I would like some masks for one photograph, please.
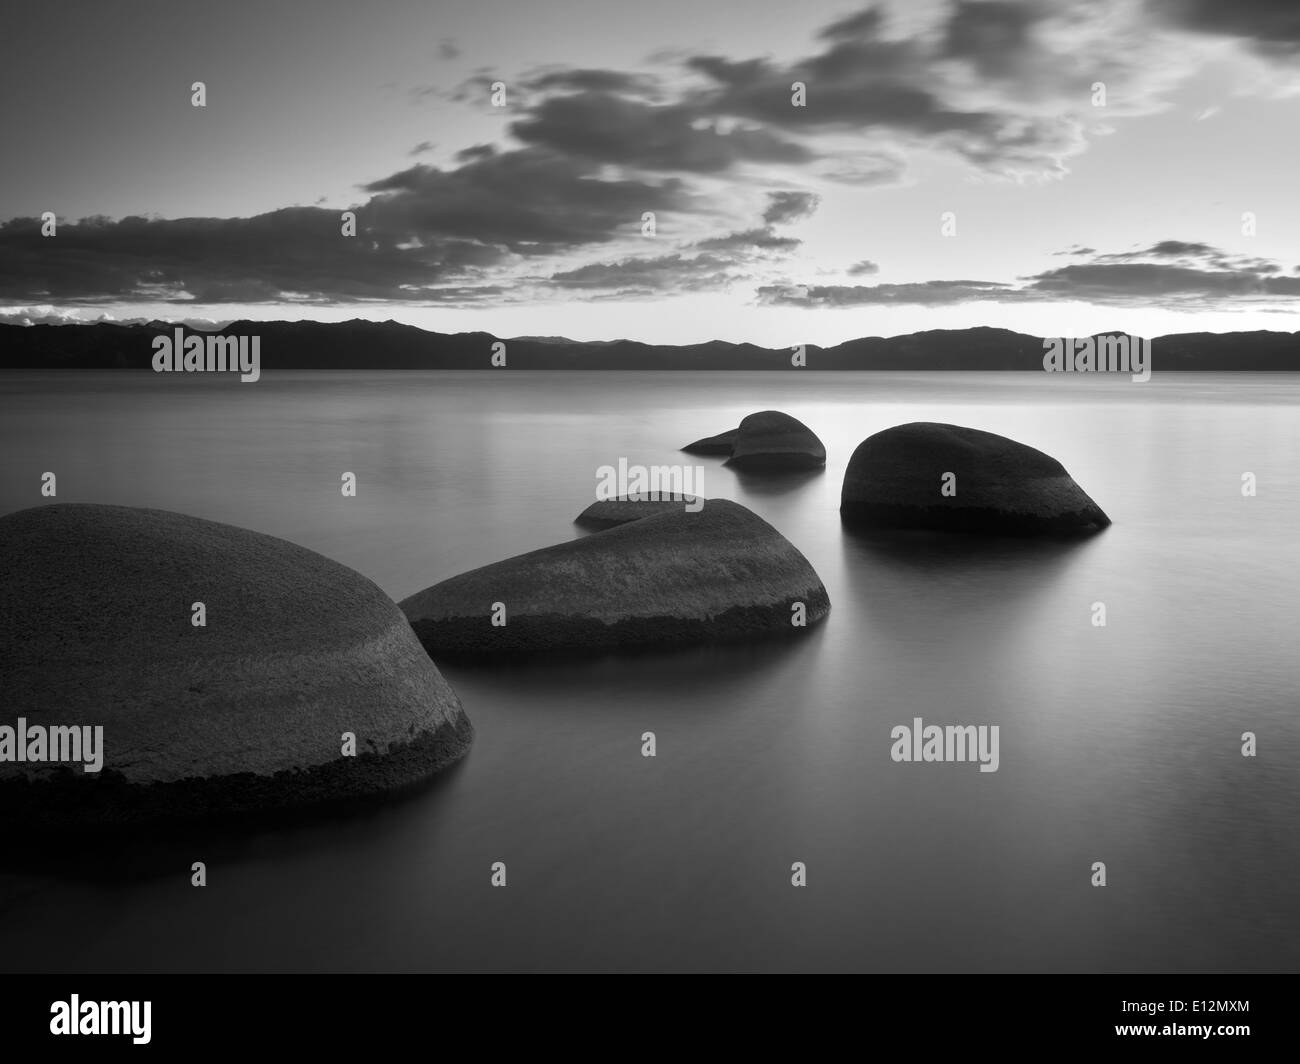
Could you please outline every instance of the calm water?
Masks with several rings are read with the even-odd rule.
[[[444,667],[479,732],[470,756],[435,787],[380,811],[313,825],[126,845],[34,869],[8,846],[0,863],[0,967],[10,969],[428,970],[433,969],[1279,970],[1300,968],[1300,677],[1295,630],[1300,611],[1300,378],[1157,373],[1150,381],[1037,374],[537,374],[501,373],[267,374],[258,384],[134,374],[0,376],[0,513],[39,504],[40,473],[57,471],[59,499],[169,508],[282,536],[353,566],[398,598],[466,569],[579,535],[571,519],[593,499],[600,464],[704,464],[704,494],[745,503],[797,544],[823,577],[834,607],[827,622],[806,637],[779,644],[488,669]],[[839,486],[851,450],[871,432],[912,420],[949,421],[1006,434],[1055,455],[1116,522],[1107,532],[1075,546],[920,536],[874,542],[845,534],[837,517]],[[675,449],[762,408],[781,408],[811,425],[831,454],[825,473],[770,483]],[[1000,725],[1000,771],[982,775],[973,764],[893,764],[889,729],[918,715],[930,723]],[[188,885],[192,860],[208,862],[209,887]],[[510,886],[491,888],[489,866],[506,861]],[[341,472],[358,474],[358,497],[340,497]],[[657,732],[658,758],[640,757],[640,735]],[[1259,757],[1242,758],[1240,735],[1258,734]],[[807,862],[808,887],[789,885],[794,860]],[[1106,862],[1108,887],[1090,886],[1092,862]],[[1258,497],[1241,497],[1242,472],[1257,474]],[[1106,602],[1108,626],[1091,626],[1093,602]]]

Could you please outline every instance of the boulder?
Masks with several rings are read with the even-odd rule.
[[[830,608],[822,581],[802,554],[777,531],[745,507],[726,500],[708,500],[700,511],[673,510],[629,522],[589,536],[537,550],[452,577],[399,603],[430,654],[465,656],[563,650],[591,651],[654,645],[695,644],[805,631],[791,623],[800,602],[808,625],[822,619]]]
[[[841,514],[847,524],[867,527],[922,528],[981,533],[1025,535],[1063,533],[1101,529],[1111,520],[1069,475],[1059,461],[1040,451],[1002,436],[972,428],[938,423],[910,423],[881,431],[863,441],[850,458],[842,487]]]
[[[656,514],[702,508],[705,500],[695,496],[678,493],[659,492],[661,493],[620,496],[613,499],[597,501],[586,508],[575,520],[576,524],[597,529],[609,528]]]
[[[305,548],[256,532],[170,512],[114,506],[58,504],[0,517],[0,553],[13,563],[0,589],[0,650],[6,686],[0,729],[51,729],[55,726],[102,727],[102,770],[87,773],[82,765],[5,759],[0,731],[0,824],[88,826],[249,813],[396,791],[424,780],[465,753],[474,734],[458,699],[412,634],[401,611],[377,586],[356,572]],[[356,756],[343,756],[344,734],[354,734]],[[200,601],[206,626],[193,624]]]
[[[702,455],[717,455],[728,456],[732,453],[733,445],[740,429],[732,429],[720,434],[698,440],[681,448],[683,452]]]
[[[803,423],[783,412],[770,410],[752,414],[743,419],[738,429],[728,465],[747,471],[775,471],[816,469],[826,465],[826,450],[821,440]]]

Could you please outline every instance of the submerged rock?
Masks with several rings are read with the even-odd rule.
[[[749,415],[741,421],[728,464],[737,468],[756,471],[813,469],[825,466],[826,450],[821,440],[803,423],[783,412],[768,410]]]
[[[732,453],[733,445],[740,429],[736,428],[714,436],[703,438],[685,446],[681,450],[687,453],[705,455],[719,455],[728,456]]]
[[[0,517],[0,552],[14,564],[0,588],[0,657],[5,661],[5,695],[0,723],[0,824],[92,825],[249,812],[392,792],[423,780],[467,752],[473,731],[456,696],[413,636],[400,610],[376,585],[352,570],[299,546],[259,533],[165,511],[101,505],[49,505]],[[82,763],[20,762],[4,757],[5,729],[30,735],[56,727],[102,728],[102,771],[86,773]],[[343,756],[344,732],[354,734],[356,756]],[[205,626],[196,626],[197,603],[202,603]]]
[[[638,519],[584,538],[544,548],[461,574],[407,598],[400,605],[424,646],[434,655],[478,655],[566,649],[593,650],[649,645],[689,644],[804,631],[791,622],[801,614],[810,626],[830,610],[825,588],[810,564],[782,535],[747,508],[726,500],[708,500],[698,513],[683,509]]]
[[[706,501],[700,497],[679,493],[660,492],[637,495],[620,496],[614,499],[597,501],[589,506],[575,519],[575,523],[588,527],[601,529],[608,528],[662,513],[679,512],[686,510],[700,510]]]
[[[921,528],[1000,534],[1049,534],[1104,528],[1111,520],[1071,478],[1059,461],[1040,451],[999,435],[966,427],[937,423],[911,423],[884,430],[864,440],[851,457],[843,481],[841,513],[846,523],[870,527]]]

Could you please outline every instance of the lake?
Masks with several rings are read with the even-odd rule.
[[[334,819],[125,842],[35,862],[8,846],[0,863],[0,969],[74,971],[457,970],[1278,971],[1300,968],[1300,666],[1295,646],[1300,584],[1300,375],[1156,373],[1146,384],[1122,376],[997,373],[537,373],[499,372],[267,373],[257,382],[141,372],[0,375],[0,513],[41,504],[41,473],[56,471],[59,501],[158,507],[247,527],[304,545],[363,572],[397,600],[461,571],[584,534],[572,520],[594,497],[601,465],[702,465],[703,495],[744,503],[796,544],[822,576],[833,606],[825,623],[789,641],[620,656],[443,668],[478,732],[470,755],[429,789],[383,808]],[[837,515],[843,470],[855,446],[873,432],[909,421],[945,421],[1005,434],[1054,455],[1115,522],[1084,541],[984,540],[932,533],[866,537],[845,532]],[[799,417],[826,442],[825,473],[764,479],[677,450],[768,407]],[[927,723],[1000,726],[1000,768],[892,762],[890,729],[919,717]],[[190,887],[190,863],[207,862],[208,887]],[[505,889],[489,885],[494,861],[508,867]],[[342,473],[357,474],[356,498],[340,495]],[[641,757],[643,732],[656,733],[657,757]],[[806,863],[807,887],[791,886],[793,862]],[[1257,735],[1258,756],[1241,756],[1246,731]],[[1093,887],[1093,862],[1105,862],[1106,887]],[[1242,495],[1244,472],[1256,474],[1257,495]]]

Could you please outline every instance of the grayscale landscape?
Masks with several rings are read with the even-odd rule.
[[[0,185],[0,650],[0,970],[15,974],[429,972],[1294,973],[1300,964],[1300,666],[1293,645],[1300,600],[1300,211],[1294,191],[1300,111],[1300,18],[1290,2],[971,0],[522,5],[503,1],[95,5],[57,1],[7,12],[0,112],[9,149]]]

